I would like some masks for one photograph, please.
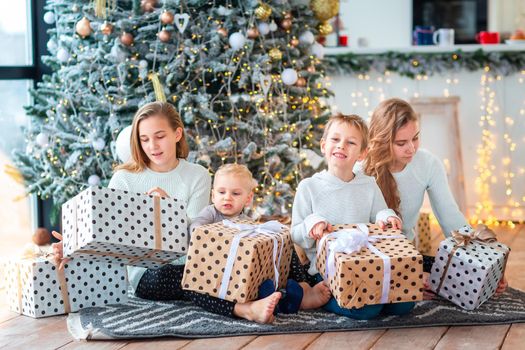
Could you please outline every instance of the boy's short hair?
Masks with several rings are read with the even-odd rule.
[[[230,164],[225,164],[220,167],[215,173],[214,179],[221,175],[229,175],[238,176],[243,178],[247,180],[250,186],[249,190],[252,191],[257,185],[257,183],[253,177],[251,171],[243,164],[232,163]]]
[[[325,125],[323,134],[322,138],[326,139],[330,128],[334,123],[339,122],[347,124],[356,128],[360,132],[362,139],[361,152],[367,148],[369,135],[368,127],[365,121],[359,116],[354,114],[350,115],[346,115],[339,113],[338,114],[331,116],[328,121]]]

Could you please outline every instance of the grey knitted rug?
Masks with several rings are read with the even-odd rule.
[[[261,325],[248,321],[215,315],[187,302],[176,301],[170,302],[152,302],[131,296],[127,304],[85,309],[68,317],[68,329],[75,339],[93,339],[142,338],[172,336],[190,338],[220,337],[246,335],[335,331],[369,329],[420,327],[450,325],[476,325],[499,324],[525,322],[525,293],[508,287],[505,293],[488,301],[475,311],[464,310],[442,299],[419,302],[409,315],[401,316],[384,316],[370,321],[359,321],[318,310],[302,312],[291,315],[278,315],[272,325]]]

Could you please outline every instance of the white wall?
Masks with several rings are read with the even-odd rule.
[[[405,47],[411,45],[412,11],[412,0],[340,0],[340,17],[348,35],[350,47],[357,47],[357,42],[360,37],[366,39],[369,48],[393,47]]]
[[[372,73],[368,80],[345,76],[331,77],[331,88],[334,92],[333,107],[345,113],[355,113],[366,118],[370,116],[372,110],[383,98],[398,97],[408,100],[413,96],[428,97],[442,97],[447,89],[450,96],[460,96],[459,119],[460,136],[463,156],[467,203],[470,215],[475,212],[475,205],[479,198],[474,185],[478,174],[475,168],[478,159],[477,147],[480,143],[482,130],[479,125],[481,114],[480,107],[481,103],[480,86],[481,72],[471,73],[466,72],[444,76],[430,77],[426,80],[414,80],[397,76],[393,74],[389,77]],[[490,187],[490,197],[494,205],[493,213],[497,218],[521,220],[525,218],[525,74],[516,74],[493,82],[491,85],[495,92],[494,100],[499,109],[494,115],[496,124],[491,130],[497,139],[491,162],[494,167],[494,182]],[[505,167],[502,160],[507,157],[511,159],[510,170],[515,173],[512,183],[512,197],[505,195],[504,174]],[[516,150],[512,152],[508,151],[508,145],[503,136],[507,133],[511,140],[516,143]],[[512,209],[507,206],[510,198],[519,202],[519,208]],[[429,140],[428,144],[439,144],[441,140]],[[421,140],[424,147],[426,140]],[[511,119],[515,122],[510,124]]]

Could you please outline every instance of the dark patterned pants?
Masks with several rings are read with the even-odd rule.
[[[233,316],[233,310],[236,303],[214,297],[208,295],[182,289],[181,284],[184,271],[184,265],[175,265],[169,264],[156,269],[148,269],[144,274],[140,280],[136,290],[135,295],[141,298],[151,300],[185,300],[190,301],[196,305],[210,312],[226,316]]]

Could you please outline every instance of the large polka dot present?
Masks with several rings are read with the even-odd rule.
[[[420,213],[417,225],[416,247],[421,254],[426,255],[432,253],[431,244],[431,239],[430,214],[428,213]]]
[[[62,220],[64,248],[64,256],[107,262],[114,262],[151,268],[155,268],[172,261],[185,254],[187,250],[188,240],[186,210],[186,204],[175,198],[164,198],[99,187],[90,187],[67,202],[62,207]]]
[[[510,249],[505,245],[496,241],[494,232],[485,228],[481,227],[473,232],[463,229],[457,232],[453,232],[453,236],[443,240],[440,244],[435,261],[431,269],[430,286],[433,291],[457,305],[468,310],[474,310],[487,300],[493,296],[504,273],[506,263]]]
[[[245,302],[257,299],[258,295],[258,289],[262,282],[268,279],[279,280],[278,288],[284,287],[290,270],[291,253],[293,248],[289,228],[275,221],[271,221],[257,226],[248,220],[239,220],[234,222],[226,221],[198,227],[192,234],[182,284],[184,289],[191,290],[236,302]]]
[[[122,303],[127,302],[127,278],[126,267],[122,264],[110,264],[92,261],[83,261],[79,260],[69,261],[61,271],[44,257],[35,257],[26,259],[8,260],[6,264],[7,299],[11,310],[31,317],[38,318],[78,311],[82,308]]]
[[[360,224],[356,225],[334,225],[334,232],[325,236],[319,241],[317,265],[319,272],[329,283],[329,287],[334,297],[340,306],[344,308],[358,308],[368,305],[423,300],[422,263],[422,257],[411,243],[402,235],[401,231],[392,229],[381,230],[377,225],[369,224]]]

